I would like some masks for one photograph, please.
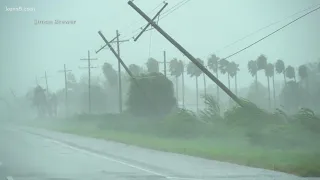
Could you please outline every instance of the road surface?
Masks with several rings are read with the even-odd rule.
[[[167,179],[176,180],[260,180],[295,180],[306,179],[283,173],[260,169],[241,166],[171,153],[161,152],[118,143],[66,134],[40,129],[22,127],[6,126],[0,128],[0,179],[17,180],[74,180],[110,180],[163,180]]]

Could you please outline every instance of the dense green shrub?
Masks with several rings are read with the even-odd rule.
[[[128,94],[127,107],[128,105],[128,111],[137,116],[144,116],[148,117],[159,116],[164,116],[170,113],[175,106],[176,108],[176,100],[174,96],[173,83],[162,74],[160,73],[148,73],[150,74],[145,74],[131,80],[130,86]]]

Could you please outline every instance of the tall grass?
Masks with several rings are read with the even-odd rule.
[[[242,164],[257,167],[270,168],[303,176],[320,176],[320,140],[320,119],[312,110],[303,108],[294,115],[289,115],[278,108],[273,114],[258,107],[253,103],[243,99],[244,107],[235,106],[222,113],[218,104],[212,96],[206,96],[205,101],[207,108],[201,112],[199,116],[192,112],[184,109],[180,109],[174,112],[163,119],[156,119],[138,118],[133,116],[128,113],[118,114],[110,114],[96,115],[82,114],[66,121],[61,121],[53,126],[51,124],[46,126],[61,131],[114,140],[145,147],[197,156]]]

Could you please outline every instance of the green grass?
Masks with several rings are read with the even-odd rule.
[[[198,118],[188,111],[183,111],[169,115],[164,119],[149,119],[133,117],[127,114],[115,115],[82,115],[66,120],[39,121],[32,121],[32,125],[57,131],[110,140],[158,150],[184,154],[250,166],[280,171],[298,175],[301,176],[320,177],[320,122],[319,118],[311,113],[303,111],[294,116],[281,116],[277,114],[268,113],[252,106],[249,108],[242,108],[238,107],[231,109],[225,113],[225,118],[214,116],[214,117],[203,114],[202,118]]]
[[[121,115],[117,116],[112,115],[108,115],[96,117],[86,115],[77,118],[65,120],[45,121],[32,122],[33,125],[42,127],[57,131],[110,140],[139,146],[159,150],[184,154],[250,166],[268,169],[272,169],[302,176],[320,176],[320,146],[318,140],[320,137],[318,133],[311,131],[304,127],[295,123],[286,124],[282,123],[278,124],[273,123],[268,125],[259,126],[254,123],[246,124],[246,121],[241,123],[219,122],[212,124],[207,124],[197,121],[192,120],[192,115],[180,119],[175,115],[169,117],[161,121],[133,118]]]

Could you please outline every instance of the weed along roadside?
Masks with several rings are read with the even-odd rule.
[[[319,130],[320,124],[319,117],[315,116],[310,111],[303,109],[295,115],[286,115],[279,110],[274,113],[270,113],[258,108],[252,103],[244,101],[246,108],[237,106],[226,111],[223,117],[215,113],[215,108],[201,112],[201,116],[196,116],[193,112],[186,110],[180,110],[169,115],[161,119],[154,119],[138,117],[125,113],[116,115],[112,114],[96,115],[82,114],[66,120],[58,120],[42,121],[38,120],[30,121],[29,125],[45,128],[52,130],[85,136],[110,140],[153,149],[184,154],[250,166],[280,171],[302,176],[320,176],[320,163],[318,160],[320,156],[320,143],[316,140],[320,138]],[[206,102],[213,103],[208,95]],[[212,105],[207,107],[216,107]]]

